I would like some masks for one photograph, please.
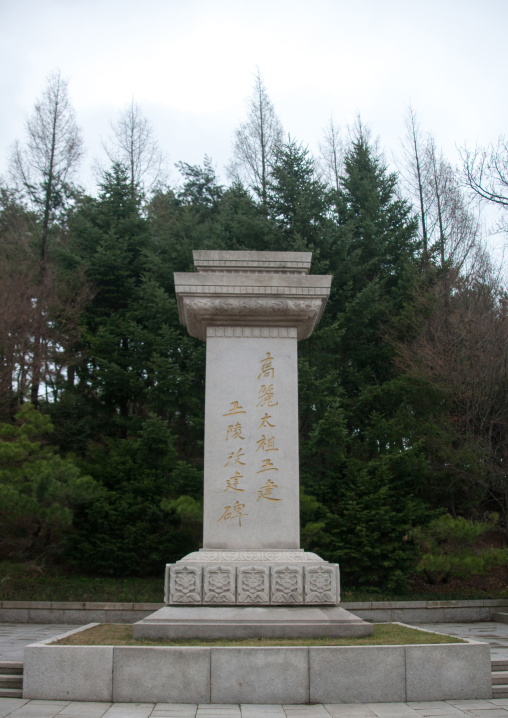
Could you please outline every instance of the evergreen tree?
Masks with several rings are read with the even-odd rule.
[[[83,475],[71,457],[64,458],[58,455],[56,448],[47,442],[53,428],[48,417],[37,412],[31,404],[25,404],[17,413],[14,422],[0,423],[0,558],[24,561],[54,556],[60,552],[67,533],[69,532],[74,512],[80,507],[90,504],[100,494],[100,486],[89,476]]]
[[[308,546],[329,559],[339,561],[347,583],[400,588],[414,562],[416,547],[409,538],[410,528],[429,519],[430,514],[418,495],[429,471],[427,459],[418,438],[419,399],[414,386],[396,369],[393,359],[394,351],[388,337],[389,329],[411,299],[413,281],[418,266],[416,228],[409,206],[396,198],[396,175],[389,174],[361,132],[345,155],[345,173],[340,182],[333,239],[321,255],[322,262],[326,256],[333,272],[332,295],[321,327],[301,349],[300,383],[302,439],[302,473],[305,490],[319,501],[303,534]]]
[[[129,177],[121,165],[116,165],[104,176],[98,199],[84,198],[71,222],[72,238],[68,254],[62,257],[69,269],[82,270],[96,291],[82,318],[83,341],[75,350],[74,371],[56,404],[49,406],[61,447],[78,452],[82,466],[104,489],[97,501],[76,514],[74,538],[67,551],[67,559],[91,571],[107,574],[145,574],[160,570],[167,560],[190,548],[196,548],[194,535],[181,530],[181,517],[175,508],[168,514],[167,503],[185,494],[195,502],[201,494],[200,468],[189,465],[184,459],[195,460],[202,434],[203,417],[204,349],[186,335],[179,323],[176,301],[156,279],[162,273],[173,274],[167,265],[155,273],[156,259],[149,230],[149,220],[141,215],[137,193],[132,194]]]
[[[327,222],[328,200],[325,186],[316,177],[314,161],[307,148],[289,138],[288,142],[276,149],[271,179],[268,184],[268,193],[267,200],[268,214],[277,231],[274,238],[276,249],[290,251],[313,251],[318,254],[327,238]]]

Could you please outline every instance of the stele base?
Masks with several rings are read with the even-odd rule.
[[[365,636],[373,633],[373,627],[340,607],[339,567],[299,548],[299,498],[297,342],[310,336],[322,315],[330,290],[331,276],[309,275],[311,253],[289,252],[248,252],[194,251],[195,273],[175,273],[175,284],[181,320],[191,335],[207,342],[206,367],[203,548],[166,567],[165,601],[168,605],[134,625],[134,638],[215,638]]]

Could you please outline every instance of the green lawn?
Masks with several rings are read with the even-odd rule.
[[[61,645],[85,645],[168,646],[320,646],[351,646],[384,645],[424,644],[433,643],[464,643],[462,639],[450,636],[427,632],[395,624],[375,624],[373,636],[359,638],[329,638],[287,639],[267,638],[231,640],[206,640],[190,639],[169,641],[137,640],[132,639],[132,624],[102,624],[70,636],[54,643]]]

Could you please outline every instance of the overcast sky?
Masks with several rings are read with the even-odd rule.
[[[81,177],[89,177],[88,169],[119,110],[135,98],[155,128],[160,144],[173,162],[201,163],[205,154],[211,156],[221,174],[230,156],[234,130],[244,118],[257,65],[285,130],[315,151],[330,117],[345,126],[359,113],[385,150],[388,160],[399,147],[406,108],[411,102],[424,129],[432,132],[452,163],[458,162],[455,144],[486,144],[504,133],[508,109],[506,36],[508,25],[508,0],[265,0],[15,0],[0,0],[1,111],[0,116],[0,171],[5,177],[9,150],[15,139],[23,139],[24,124],[51,71],[58,68],[69,81],[69,91],[88,150]]]

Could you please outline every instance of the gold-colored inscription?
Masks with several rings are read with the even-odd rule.
[[[269,459],[266,459],[262,461],[262,468],[258,471],[255,473],[261,473],[265,471],[269,471],[273,470],[278,471],[278,470],[272,463]]]
[[[245,455],[240,447],[236,453],[233,451],[229,452],[227,456],[227,460],[224,466],[227,467],[231,462],[234,466],[236,464],[245,465],[245,462],[240,461]]]
[[[259,407],[266,406],[270,407],[278,405],[278,402],[273,402],[274,395],[273,384],[269,385],[261,385],[258,396],[259,400],[256,406]]]
[[[263,434],[261,438],[257,442],[257,447],[256,452],[260,449],[264,451],[278,451],[278,448],[275,448],[274,444],[275,440],[275,436],[268,439]]]
[[[244,411],[242,406],[240,406],[238,401],[232,401],[228,413],[223,414],[222,416],[228,416],[236,414],[246,414],[246,411]]]
[[[269,351],[264,359],[260,360],[262,364],[261,371],[257,378],[258,380],[262,377],[269,377],[274,378],[274,369],[272,363],[273,358]]]
[[[268,420],[272,417],[266,413],[265,413],[264,417],[261,418],[261,422],[259,426],[258,425],[258,429],[263,428],[267,426],[273,428],[277,425],[271,424]]]
[[[225,481],[227,485],[225,491],[232,490],[244,492],[244,489],[238,488],[238,481],[244,477],[237,470],[234,475],[230,478]]]
[[[240,439],[244,440],[246,438],[242,434],[242,428],[240,423],[237,421],[235,425],[232,424],[227,427],[226,440],[233,439]]]
[[[276,498],[272,497],[273,489],[279,487],[274,482],[268,479],[266,485],[262,487],[258,491],[258,495],[257,502],[261,499],[266,499],[272,501],[280,501],[281,499]]]
[[[241,526],[241,517],[249,515],[242,512],[245,507],[245,505],[237,501],[233,506],[225,506],[223,515],[218,519],[218,522],[238,518],[240,528]]]

